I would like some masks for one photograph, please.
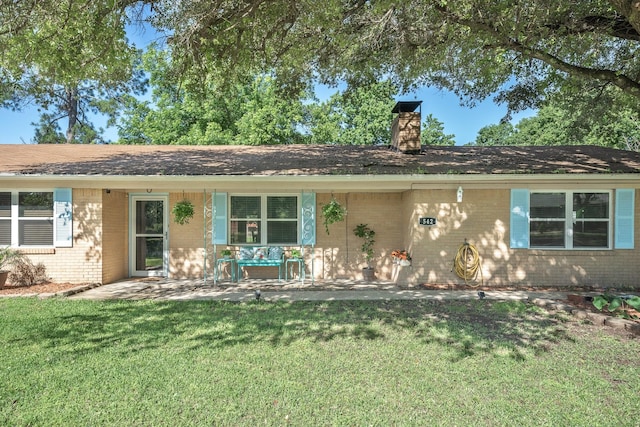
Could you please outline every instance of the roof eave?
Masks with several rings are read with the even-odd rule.
[[[449,174],[365,175],[228,175],[194,176],[161,175],[145,176],[123,175],[60,175],[40,174],[36,175],[0,174],[0,188],[51,187],[100,188],[119,189],[131,191],[139,190],[168,191],[172,190],[199,191],[219,188],[228,191],[245,191],[249,188],[256,191],[271,191],[285,188],[292,189],[292,180],[295,190],[304,190],[348,192],[400,191],[414,189],[433,189],[452,188],[462,185],[468,188],[498,188],[559,186],[600,187],[638,187],[640,183],[640,174],[595,174],[568,173],[564,174]]]

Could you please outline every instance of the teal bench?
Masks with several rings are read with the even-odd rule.
[[[238,253],[238,258],[236,259],[237,269],[237,273],[238,282],[242,277],[242,268],[247,267],[278,267],[278,281],[281,281],[282,273],[282,267],[284,264],[284,250],[279,247],[241,247]]]

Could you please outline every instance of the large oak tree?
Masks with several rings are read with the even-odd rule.
[[[418,85],[434,85],[453,90],[469,103],[499,92],[498,100],[507,101],[513,110],[539,105],[548,93],[587,84],[589,88],[615,87],[633,102],[640,100],[640,3],[636,0],[578,0],[558,2],[543,0],[461,0],[457,1],[327,0],[321,2],[308,0],[194,0],[190,1],[158,0],[154,6],[158,12],[153,18],[155,25],[173,32],[171,40],[177,60],[185,72],[201,74],[212,68],[240,68],[250,65],[276,69],[289,78],[312,75],[328,82],[343,80],[356,83],[389,77],[406,90]]]

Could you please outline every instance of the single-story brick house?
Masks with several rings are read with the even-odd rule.
[[[361,242],[351,231],[357,224],[366,223],[376,232],[373,262],[377,278],[407,283],[464,284],[452,271],[453,259],[465,238],[478,249],[485,286],[579,285],[640,287],[640,250],[634,221],[639,211],[636,193],[640,185],[640,153],[593,146],[519,147],[420,147],[407,150],[376,146],[135,146],[113,145],[2,145],[0,151],[0,245],[13,245],[47,267],[47,272],[56,282],[107,283],[130,277],[160,275],[178,279],[210,277],[222,249],[261,246],[303,247],[307,279],[361,278],[364,261],[360,248]],[[334,197],[348,211],[345,220],[331,225],[327,235],[319,211]],[[171,207],[184,198],[195,204],[195,217],[182,226],[171,221]],[[393,264],[391,251],[407,250],[413,258],[411,267]],[[273,277],[275,272],[260,268],[244,272],[252,277]]]

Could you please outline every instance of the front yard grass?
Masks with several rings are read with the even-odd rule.
[[[0,425],[24,426],[115,425],[163,426],[188,425],[494,425],[542,426],[547,425],[637,425],[640,409],[640,340],[549,313],[523,302],[388,301],[267,303],[120,301],[113,302],[73,301],[61,299],[10,298],[0,300]]]

